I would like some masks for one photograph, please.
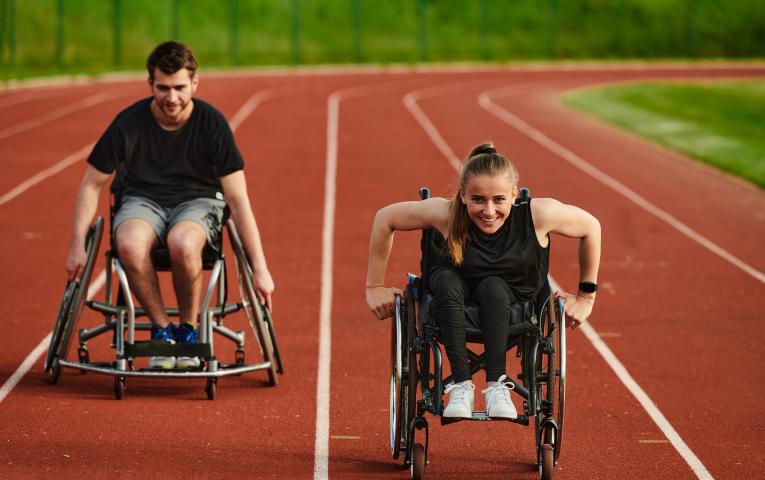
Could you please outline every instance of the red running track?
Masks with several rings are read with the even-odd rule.
[[[375,321],[364,304],[363,289],[369,228],[376,209],[390,202],[415,198],[418,187],[428,185],[437,196],[451,194],[456,174],[443,151],[461,157],[475,144],[491,138],[516,164],[533,196],[550,196],[589,209],[603,224],[604,246],[600,282],[603,287],[590,323],[683,440],[704,471],[696,474],[582,332],[570,332],[566,438],[556,478],[756,478],[765,472],[763,408],[763,329],[756,301],[765,292],[762,281],[709,250],[650,211],[563,158],[567,151],[614,179],[756,271],[764,272],[765,196],[762,191],[561,106],[557,96],[566,90],[594,84],[643,79],[763,78],[765,66],[702,66],[521,68],[512,70],[370,71],[203,77],[199,93],[231,119],[254,93],[269,95],[239,126],[235,136],[246,159],[252,199],[276,283],[275,316],[286,372],[277,388],[266,387],[265,373],[221,379],[216,401],[204,401],[203,380],[129,379],[125,400],[112,400],[110,377],[65,371],[58,386],[48,385],[39,360],[0,403],[0,478],[137,478],[406,478],[408,474],[390,459],[388,443],[388,322]],[[2,291],[8,292],[0,307],[4,330],[0,346],[0,383],[5,383],[50,330],[64,280],[63,266],[75,193],[85,165],[82,159],[0,205]],[[120,108],[148,93],[141,79],[0,92],[0,133],[21,124],[30,127],[0,139],[0,196],[94,141]],[[431,416],[431,478],[535,478],[532,429],[504,423],[457,424],[444,429]],[[387,277],[391,284],[403,284],[406,271],[418,271],[418,234],[399,234]],[[569,290],[577,281],[576,242],[554,239],[550,274]],[[415,90],[418,105],[441,139],[440,150],[401,98]],[[529,128],[518,130],[477,103],[481,92],[491,92],[495,107],[511,113]],[[317,367],[329,365],[329,411],[317,408]],[[336,136],[329,132],[328,97],[342,90]],[[335,193],[325,189],[326,160],[336,159]],[[317,425],[327,419],[327,468],[321,461],[324,442],[316,442]],[[331,285],[322,284],[322,263],[331,246],[333,256]],[[322,319],[329,328],[328,356],[319,361]],[[93,340],[92,357],[112,358],[111,350]],[[324,218],[326,197],[335,200],[334,224]],[[101,319],[87,312],[80,325],[95,325]],[[244,318],[235,317],[230,324],[245,330]],[[57,118],[40,118],[53,110],[64,113]],[[323,233],[333,233],[332,244],[323,244]]]

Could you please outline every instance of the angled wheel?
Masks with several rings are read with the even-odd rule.
[[[396,295],[395,300],[395,314],[391,326],[391,362],[389,411],[390,415],[390,442],[392,458],[398,459],[402,449],[406,450],[409,444],[408,440],[410,423],[415,414],[417,378],[416,363],[416,354],[413,346],[415,333],[414,324],[414,302],[410,295],[403,297]],[[404,462],[410,456],[404,455]]]
[[[540,465],[544,460],[542,446],[547,443],[553,446],[553,462],[557,463],[561,450],[562,444],[564,420],[566,357],[565,316],[562,299],[549,298],[542,315],[543,321],[539,350],[536,357],[537,361],[536,372],[537,385],[536,390],[541,407],[536,415],[535,422]],[[553,424],[554,428],[549,425]]]
[[[87,259],[81,279],[67,282],[52,330],[44,367],[51,375],[50,379],[53,384],[57,383],[60,375],[60,366],[59,361],[65,359],[69,350],[72,334],[83,309],[87,294],[87,287],[90,282],[103,232],[103,220],[100,216],[90,229],[86,238],[86,247]]]
[[[266,307],[262,307],[255,291],[252,277],[254,272],[238,235],[234,222],[228,219],[229,238],[236,258],[238,282],[243,305],[255,337],[258,341],[264,359],[271,363],[268,370],[269,382],[272,386],[278,385],[278,373],[282,370],[281,363],[274,341],[273,332],[273,326],[266,323],[266,318],[271,322],[271,316]]]

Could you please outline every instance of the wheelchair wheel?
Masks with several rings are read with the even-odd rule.
[[[271,363],[268,370],[269,382],[271,386],[276,386],[278,382],[278,375],[282,370],[281,360],[278,355],[273,334],[272,318],[267,308],[261,305],[254,288],[252,277],[254,271],[251,266],[232,220],[228,220],[229,238],[236,257],[236,261],[239,287],[243,305],[255,337],[258,341],[262,353],[265,360]]]
[[[562,299],[556,299],[550,298],[547,303],[542,317],[544,320],[537,358],[536,376],[539,380],[536,387],[537,401],[541,402],[541,408],[534,419],[537,432],[538,458],[541,467],[545,463],[546,446],[551,445],[553,449],[552,453],[553,463],[557,463],[561,451],[563,434],[564,420],[566,357],[565,316]]]
[[[205,391],[209,400],[213,400],[216,398],[217,386],[217,378],[208,378],[206,386]]]
[[[114,391],[115,399],[120,400],[123,398],[125,389],[125,377],[116,377],[114,384]]]
[[[81,279],[67,282],[54,324],[44,366],[44,369],[50,373],[50,380],[53,385],[59,381],[61,367],[59,361],[65,359],[68,353],[72,334],[76,326],[77,321],[83,310],[88,288],[92,274],[103,231],[103,219],[99,216],[94,225],[90,227],[86,239],[86,247],[87,259]]]
[[[413,347],[415,333],[414,324],[414,301],[411,295],[404,297],[396,295],[395,304],[395,314],[391,327],[391,365],[390,388],[390,440],[392,458],[398,459],[402,449],[407,450],[409,443],[409,429],[411,421],[415,413],[417,377],[416,368],[416,354]],[[405,462],[410,455],[404,455]]]
[[[552,445],[548,444],[543,444],[542,449],[542,460],[540,466],[540,476],[541,480],[552,480],[553,478],[555,461],[554,460],[554,450]]]
[[[410,468],[410,478],[413,480],[421,480],[425,478],[426,462],[425,448],[421,443],[415,443],[412,454],[412,462]]]

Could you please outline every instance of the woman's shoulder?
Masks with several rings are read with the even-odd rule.
[[[535,224],[537,228],[542,227],[562,204],[560,201],[552,198],[535,198],[529,202],[529,207]]]

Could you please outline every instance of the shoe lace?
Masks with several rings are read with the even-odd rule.
[[[468,391],[474,390],[475,386],[472,382],[461,382],[447,386],[443,393],[447,394],[451,394],[450,398],[450,402],[458,402],[467,403],[468,399]]]
[[[489,396],[486,403],[500,402],[506,404],[512,404],[509,392],[514,389],[514,385],[511,381],[506,381],[506,375],[502,375],[498,380],[482,391],[483,394],[489,392]]]

